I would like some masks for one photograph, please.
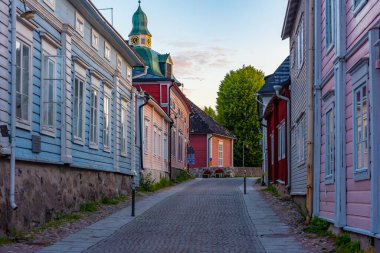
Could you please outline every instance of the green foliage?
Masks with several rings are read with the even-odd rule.
[[[206,114],[214,120],[217,121],[217,116],[216,112],[211,106],[209,107],[205,106],[203,110]]]
[[[358,253],[362,252],[360,248],[360,244],[358,241],[352,242],[349,235],[347,234],[337,235],[335,243],[337,247],[336,252],[339,253]]]
[[[139,189],[140,191],[151,192],[153,191],[153,187],[154,181],[152,178],[152,176],[151,172],[150,172],[145,175],[142,175]]]
[[[238,167],[243,165],[243,142],[244,140],[245,166],[257,166],[261,164],[262,158],[262,150],[260,144],[261,136],[258,109],[254,94],[257,93],[264,83],[264,73],[251,66],[245,66],[235,71],[230,71],[221,83],[219,87],[216,109],[218,122],[231,131],[237,137],[237,141],[234,145],[234,164]]]
[[[187,180],[191,179],[191,177],[187,172],[183,171],[180,172],[180,173],[176,175],[176,182],[180,183],[183,182],[187,181]]]
[[[328,222],[321,219],[317,217],[314,217],[308,227],[304,229],[304,232],[309,233],[314,233],[320,236],[329,236],[332,234],[328,229],[330,225]]]
[[[173,182],[170,180],[165,178],[161,178],[159,182],[153,185],[152,190],[153,188],[153,192],[159,190],[173,185]]]
[[[262,183],[262,179],[260,178],[258,178],[255,182],[255,184],[261,184]]]
[[[6,245],[12,243],[12,241],[7,237],[1,237],[0,240],[0,246]]]
[[[80,211],[85,213],[88,212],[86,213],[96,212],[97,210],[97,206],[95,202],[87,202],[80,205]]]
[[[264,190],[268,192],[272,195],[276,197],[280,196],[279,195],[279,194],[275,186],[270,184],[269,186],[268,184],[268,187],[264,189]]]
[[[43,231],[49,228],[56,228],[63,225],[63,224],[72,223],[80,219],[82,215],[78,214],[58,214],[54,219],[46,223],[39,228],[40,231]]]

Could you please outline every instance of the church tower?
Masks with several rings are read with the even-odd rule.
[[[142,1],[138,0],[139,6],[132,18],[133,27],[132,30],[129,35],[129,45],[134,46],[139,46],[144,47],[151,48],[151,38],[152,36],[147,27],[148,22],[146,14],[142,11],[141,6],[141,2]]]

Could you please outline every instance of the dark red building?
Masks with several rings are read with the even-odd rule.
[[[288,125],[290,121],[290,92],[289,88],[290,84],[289,57],[287,57],[272,75],[267,76],[265,79],[265,83],[259,92],[262,110],[261,115],[263,130],[263,142],[264,162],[263,166],[265,178],[264,179],[266,183],[284,185],[288,185],[289,165],[290,159],[289,161],[290,140],[288,139],[289,133]]]

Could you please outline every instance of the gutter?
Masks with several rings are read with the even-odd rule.
[[[150,97],[149,95],[145,94],[143,98],[145,99],[145,102],[141,105],[139,107],[139,121],[140,139],[140,160],[141,170],[144,170],[143,153],[144,152],[143,147],[143,142],[142,119],[142,110],[145,105],[148,104]]]
[[[15,171],[16,149],[16,102],[15,104],[16,98],[16,67],[17,69],[16,62],[16,2],[17,1],[13,0],[11,4],[11,62],[12,66],[11,73],[11,101],[13,101],[11,104],[11,149],[10,172],[10,207],[15,211],[18,207],[15,201]]]
[[[207,138],[207,168],[211,167],[210,166],[210,140],[213,136],[211,133],[210,137]]]
[[[136,76],[131,79],[136,79],[141,77],[147,75],[147,73],[149,66],[144,66],[144,72],[143,73]]]
[[[290,150],[291,146],[291,119],[291,109],[290,111],[291,106],[291,102],[289,98],[281,95],[279,93],[282,87],[283,86],[276,85],[273,87],[275,90],[275,96],[280,99],[281,99],[287,102],[287,118],[286,122],[287,126],[286,125],[287,133],[287,163],[288,169],[287,167],[288,175],[288,183],[286,186],[286,188],[290,190],[291,188],[291,175],[290,171],[291,165],[291,156],[290,158],[291,152]]]

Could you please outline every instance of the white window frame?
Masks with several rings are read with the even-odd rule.
[[[121,74],[122,68],[122,59],[120,55],[117,55],[116,63],[117,69]]]
[[[83,37],[84,37],[85,22],[83,17],[80,15],[78,11],[76,11],[75,28],[76,31]]]
[[[78,144],[83,145],[84,144],[85,124],[85,103],[86,83],[85,78],[81,76],[78,74],[76,74],[74,79],[73,96],[74,97],[73,102],[74,107],[73,110],[73,126],[74,130],[73,132],[74,142]],[[78,90],[78,96],[76,96],[77,93],[76,88],[77,90],[77,86],[76,84],[78,80],[78,88],[80,85],[80,81],[82,84],[82,95],[80,98],[80,93]],[[77,106],[79,108],[76,108],[76,99],[78,98],[79,100]],[[75,114],[75,109],[77,109],[78,115]],[[82,102],[82,104],[80,104],[80,99]],[[80,130],[81,134],[78,134]],[[82,113],[80,113],[80,108],[81,110]],[[80,118],[80,120],[77,119]]]
[[[31,130],[32,108],[31,104],[32,104],[32,70],[33,70],[32,65],[32,57],[33,53],[31,43],[27,43],[24,39],[17,38],[17,43],[19,43],[21,49],[24,46],[29,48],[29,56],[28,69],[27,71],[29,72],[27,76],[28,78],[28,86],[27,91],[24,91],[22,87],[24,86],[23,84],[24,80],[23,77],[22,70],[20,70],[20,76],[17,76],[17,71],[16,74],[16,80],[20,80],[20,88],[23,90],[17,91],[17,85],[16,88],[16,101],[19,93],[21,97],[23,96],[27,96],[27,118],[19,117],[16,112],[17,123],[17,127],[22,128],[27,130]],[[23,69],[23,64],[20,57],[20,60],[21,66],[17,65],[16,68],[19,69]],[[16,65],[17,63],[17,58],[16,60]],[[21,104],[21,99],[20,102]],[[17,108],[17,103],[16,106]],[[22,109],[22,104],[21,107]]]
[[[54,11],[56,6],[56,1],[54,0],[44,0],[44,3],[50,8]]]
[[[274,165],[274,157],[275,159],[274,150],[274,131],[272,131],[271,135],[270,133],[271,145],[271,165]]]
[[[335,0],[326,0],[325,3],[325,17],[325,24],[326,28],[325,29],[326,53],[329,53],[332,49],[334,47],[335,39]]]
[[[325,181],[324,179],[325,184],[330,184],[334,183],[335,163],[335,120],[334,103],[330,103],[330,105],[326,106],[325,117],[325,166],[324,171]]]
[[[282,160],[282,154],[281,150],[282,146],[282,133],[281,135],[282,129],[282,124],[278,125],[277,128],[278,136],[277,134],[278,139],[277,137],[278,147],[277,146],[278,150],[278,157],[277,155],[278,161]]]
[[[223,167],[223,163],[224,157],[223,158],[224,154],[223,156],[224,150],[224,145],[223,141],[218,141],[218,165],[219,167]]]
[[[157,128],[158,127],[154,126],[153,131],[153,137],[152,135],[153,141],[152,140],[153,145],[153,154],[155,158],[157,155]]]
[[[106,58],[109,62],[111,59],[111,52],[112,50],[110,44],[106,41],[105,40],[104,47],[104,54],[105,60]]]
[[[366,180],[370,178],[369,169],[369,123],[369,117],[368,88],[367,81],[362,82],[353,89],[353,120],[354,138],[353,142],[354,150],[354,179],[357,181],[362,180]],[[358,140],[358,133],[359,135],[358,126],[358,117],[360,117],[362,130],[362,139]],[[356,106],[359,102],[356,97],[358,92],[360,93],[360,115],[357,114],[357,106]],[[358,165],[359,161],[359,151],[358,146],[361,145],[361,161],[361,166]],[[364,88],[366,92],[366,98],[367,99],[363,100],[363,93]],[[367,111],[363,112],[363,104],[364,100],[366,105],[366,110]],[[365,120],[367,128],[363,130],[364,124]],[[367,164],[363,161],[367,158]]]
[[[41,133],[46,135],[55,136],[56,128],[56,107],[57,89],[56,84],[57,86],[56,78],[57,68],[57,64],[55,60],[50,57],[46,54],[43,54],[42,73],[43,78],[41,84],[41,114],[40,112],[41,120]],[[46,103],[51,104],[52,108],[52,124],[46,123],[47,116],[44,109]],[[48,83],[49,81],[53,82],[52,87],[53,91],[52,92],[53,97],[53,101],[49,102],[45,100],[45,95],[50,94],[48,89],[50,88]],[[50,63],[54,64],[53,65],[53,75],[54,76],[50,77],[46,75],[50,73]]]
[[[112,120],[111,116],[112,112],[112,89],[106,86],[104,88],[105,90],[103,100],[103,145],[104,151],[109,152],[111,151],[112,127]],[[106,102],[108,99],[108,109],[106,112]],[[108,127],[106,127],[106,120],[108,120]]]
[[[99,33],[93,28],[92,27],[91,41],[92,47],[96,49],[97,50],[99,50],[100,38]]]
[[[132,68],[127,64],[126,72],[127,80],[130,82],[132,82]]]
[[[100,93],[97,87],[94,87],[94,83],[91,89],[90,98],[90,119],[89,140],[89,147],[93,149],[98,149],[99,139],[99,113],[100,97]],[[93,95],[97,96],[96,97],[96,103],[93,103]]]
[[[121,108],[121,155],[126,157],[127,156],[128,138],[128,121],[127,123],[128,115],[128,101],[124,99],[122,99]]]
[[[176,128],[174,127],[172,128],[171,143],[171,155],[175,158],[177,157],[176,152]]]
[[[144,122],[144,137],[143,141],[144,149],[144,153],[147,154],[149,153],[149,125],[150,123],[148,119],[145,119]]]
[[[158,134],[158,155],[161,159],[162,155],[162,147],[163,143],[162,138],[162,130],[159,129]]]
[[[167,161],[168,159],[168,137],[167,133],[164,133],[164,139],[163,143],[164,141],[163,153],[164,161]]]
[[[304,35],[304,22],[303,17],[301,17],[297,32],[296,41],[297,39],[296,48],[296,52],[297,59],[296,57],[297,68],[299,71],[302,67],[304,62],[304,48],[305,44]]]
[[[286,129],[285,122],[282,122],[281,127],[281,140],[282,138],[281,147],[281,158],[284,159],[286,158]]]

